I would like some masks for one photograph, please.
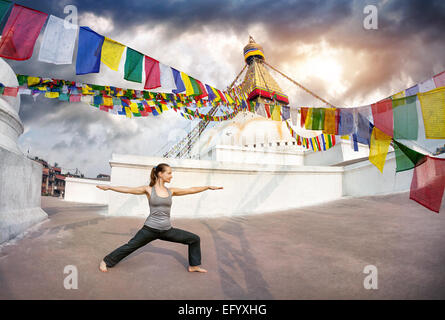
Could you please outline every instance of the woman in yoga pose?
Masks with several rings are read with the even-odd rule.
[[[156,239],[181,243],[188,245],[189,272],[206,272],[208,271],[200,267],[201,263],[200,236],[187,231],[172,227],[170,220],[170,210],[172,203],[172,196],[178,196],[197,193],[207,190],[213,190],[222,189],[223,187],[208,186],[202,187],[193,187],[185,189],[175,188],[168,188],[163,184],[172,180],[172,171],[170,166],[164,162],[154,167],[151,172],[151,180],[148,186],[146,185],[134,188],[122,186],[115,187],[107,186],[95,186],[100,189],[135,194],[144,194],[147,196],[150,208],[150,213],[143,226],[129,242],[116,249],[103,258],[99,266],[100,271],[107,272],[107,268],[112,267],[124,258],[139,248]]]

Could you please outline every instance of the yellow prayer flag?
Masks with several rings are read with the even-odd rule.
[[[34,86],[40,83],[40,79],[41,78],[37,77],[28,76],[27,81],[28,87],[33,86]]]
[[[132,112],[131,114],[130,108],[126,107],[125,108],[126,116],[127,118],[131,118],[132,116]]]
[[[372,132],[369,157],[369,161],[372,163],[383,173],[383,169],[388,151],[389,147],[392,137],[387,135],[376,127],[374,127]]]
[[[405,96],[405,91],[403,91],[405,90],[401,91],[391,96],[392,99],[397,99],[406,97]]]
[[[162,110],[164,111],[168,111],[169,110],[167,106],[167,105],[162,104]]]
[[[275,105],[271,115],[271,120],[278,121],[282,121],[280,113],[281,110],[281,106],[279,105]]]
[[[436,89],[423,93],[418,93],[418,97],[420,101],[423,118],[424,125],[425,129],[425,135],[427,139],[445,139],[445,87],[440,88]]]
[[[183,72],[180,72],[180,74],[186,89],[186,95],[189,96],[194,94],[194,92],[193,87],[188,75]]]
[[[340,137],[342,138],[340,139],[349,140],[349,135],[344,135]]]
[[[113,101],[111,97],[103,97],[103,101],[104,101],[103,105],[106,106],[113,106]]]
[[[107,37],[106,36],[102,46],[101,61],[105,64],[111,69],[117,71],[119,66],[122,55],[125,48],[125,46]]]
[[[130,103],[131,112],[135,113],[139,113],[139,111],[137,103],[133,102]]]
[[[51,92],[47,91],[49,92],[45,92],[45,97],[50,98],[58,98],[59,96],[59,92]]]
[[[330,134],[336,134],[336,118],[335,120],[336,109],[334,108],[326,108],[325,110],[324,127],[322,131],[323,133]]]
[[[308,108],[308,110],[305,121],[305,128],[307,129],[311,129],[312,127],[312,108]]]

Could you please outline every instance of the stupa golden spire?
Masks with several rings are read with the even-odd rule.
[[[245,78],[241,86],[243,92],[245,92],[248,96],[248,101],[255,101],[263,103],[272,103],[273,100],[281,104],[287,105],[289,102],[287,95],[284,94],[279,86],[264,66],[263,61],[265,61],[265,57],[262,46],[255,42],[252,36],[249,36],[249,43],[244,48],[244,58],[248,68]]]

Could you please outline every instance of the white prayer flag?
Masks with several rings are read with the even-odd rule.
[[[40,61],[56,64],[72,64],[73,55],[76,38],[78,33],[79,27],[63,20],[63,19],[50,15],[44,32],[39,54],[38,59]]]
[[[169,91],[177,89],[174,79],[172,69],[168,66],[161,63],[159,63],[160,72],[160,76],[161,88]]]

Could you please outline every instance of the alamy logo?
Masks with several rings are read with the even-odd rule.
[[[365,29],[370,30],[374,29],[374,30],[378,29],[378,10],[376,6],[374,5],[368,5],[364,7],[363,13],[368,15],[364,17],[363,24],[363,25]]]
[[[64,278],[64,288],[68,290],[73,289],[78,289],[78,274],[77,267],[73,265],[68,265],[64,267],[64,274],[68,274],[69,275]]]
[[[365,289],[378,289],[378,276],[377,267],[373,265],[368,265],[364,267],[363,273],[368,274],[365,278],[363,284]]]

